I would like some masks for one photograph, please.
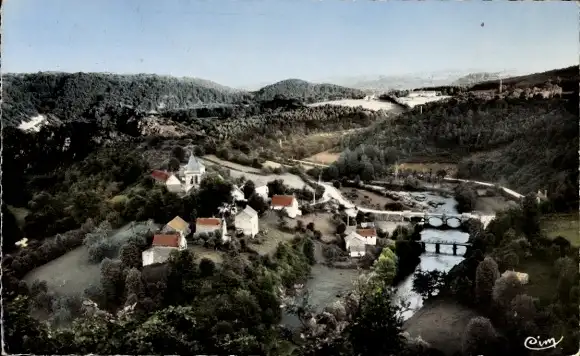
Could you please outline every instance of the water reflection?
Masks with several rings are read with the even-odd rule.
[[[453,256],[453,246],[449,245],[440,245],[440,254],[435,253],[436,247],[433,243],[426,245],[426,251],[421,257],[421,262],[417,268],[426,271],[438,270],[446,272],[463,260],[463,255],[465,252],[465,247],[461,246],[457,246],[457,256]],[[414,276],[410,275],[408,278],[401,282],[397,289],[396,297],[409,303],[410,310],[405,311],[402,315],[405,320],[412,316],[423,304],[423,300],[421,296],[412,291],[413,281]],[[469,240],[469,234],[456,230],[439,230],[427,228],[421,232],[421,240],[454,242],[465,243]],[[457,214],[455,199],[442,197],[435,194],[427,193],[410,193],[410,195],[422,195],[426,197],[426,201],[431,201],[439,205],[430,209],[431,212],[451,214]]]

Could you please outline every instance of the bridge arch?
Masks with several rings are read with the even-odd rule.
[[[447,218],[445,222],[448,227],[453,228],[458,228],[461,226],[462,222],[460,218],[456,217],[449,217],[451,218]]]
[[[435,227],[440,227],[445,223],[442,218],[438,217],[432,216],[430,217],[428,217],[427,222],[430,226]]]

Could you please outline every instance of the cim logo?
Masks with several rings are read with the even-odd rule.
[[[542,341],[539,336],[535,338],[533,337],[527,337],[524,342],[524,347],[525,347],[530,350],[536,350],[534,351],[544,350],[552,348],[554,348],[563,340],[563,336],[556,342],[555,338],[552,338]]]

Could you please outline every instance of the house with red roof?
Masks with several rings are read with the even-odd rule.
[[[279,210],[285,211],[290,218],[294,218],[298,216],[302,215],[299,209],[298,202],[296,198],[292,195],[274,195],[271,200],[271,209],[274,210],[281,211]]]
[[[177,232],[172,233],[163,233],[154,235],[151,248],[150,248],[142,252],[143,267],[144,266],[161,263],[165,263],[169,258],[172,252],[176,251],[185,250],[187,247],[187,241],[181,234]]]
[[[363,238],[366,245],[376,245],[377,237],[377,232],[375,228],[371,228],[360,228],[356,229],[356,233]]]
[[[211,232],[215,234],[215,237],[220,239],[225,242],[230,239],[227,233],[227,226],[225,220],[220,218],[196,218],[196,228],[195,235],[199,235],[201,233],[207,233]]]
[[[164,171],[158,170],[154,170],[151,174],[152,178],[157,182],[166,186],[168,191],[176,193],[181,193],[185,190],[182,183],[174,174]]]

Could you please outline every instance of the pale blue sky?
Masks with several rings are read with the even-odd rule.
[[[432,71],[473,69],[494,71],[507,69],[528,72],[558,68],[579,63],[578,6],[572,2],[551,2],[405,1],[373,2],[369,1],[253,0],[5,0],[3,5],[2,68],[3,72],[68,71],[131,73],[153,73],[204,78],[232,86],[244,86],[290,78],[298,78],[315,81],[325,78],[365,75],[393,75]]]

